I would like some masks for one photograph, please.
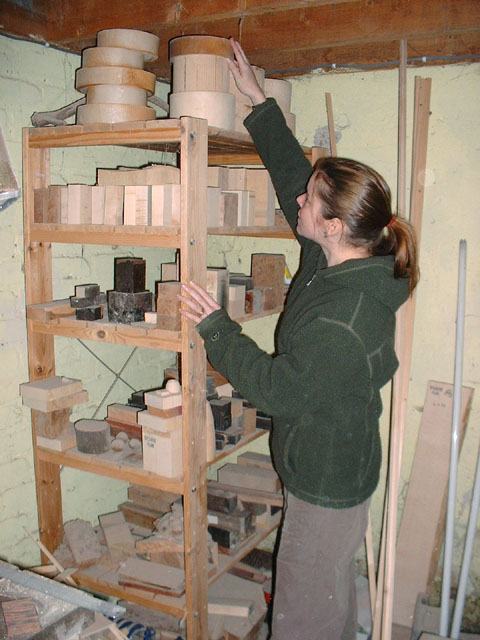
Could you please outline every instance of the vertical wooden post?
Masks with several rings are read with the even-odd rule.
[[[333,111],[331,95],[330,93],[325,93],[326,101],[327,115],[330,146],[330,155],[333,157],[337,155],[336,142],[334,123]]]
[[[406,40],[400,40],[399,86],[398,119],[398,156],[397,179],[397,214],[401,217],[406,217],[406,102],[407,42]]]
[[[24,260],[26,301],[27,305],[52,300],[52,280],[51,243],[31,242],[30,226],[34,219],[34,189],[48,186],[50,179],[50,154],[48,149],[31,149],[29,143],[29,129],[23,129],[23,195],[24,217]],[[34,446],[34,458],[40,539],[47,549],[53,551],[61,542],[63,535],[63,525],[60,474],[58,465],[43,462],[39,460]],[[28,359],[30,381],[53,375],[55,371],[54,354],[54,336],[34,334],[32,330],[31,321],[27,320]],[[35,438],[35,420],[32,411],[32,437]]]
[[[206,640],[208,636],[207,551],[206,484],[206,426],[205,422],[206,382],[206,360],[203,342],[192,323],[182,316],[182,369],[183,415],[184,424],[188,424],[190,429],[184,429],[183,445],[184,465],[184,517],[187,626],[187,637],[197,640]],[[206,287],[206,224],[208,141],[208,129],[206,120],[190,118],[181,118],[181,241],[180,264],[181,280],[185,282],[194,281],[202,287]]]
[[[382,640],[390,640],[392,629],[393,595],[397,528],[398,493],[403,447],[403,440],[406,417],[413,337],[415,306],[415,292],[401,308],[397,314],[396,349],[399,359],[400,365],[393,382],[393,397],[389,467],[389,478],[386,527],[385,576],[383,589]],[[410,221],[415,228],[419,247],[423,204],[423,191],[428,131],[428,124],[430,109],[430,95],[431,79],[417,78],[415,82],[415,102],[414,121]]]

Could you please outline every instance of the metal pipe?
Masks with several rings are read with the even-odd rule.
[[[466,241],[462,239],[459,244],[459,259],[457,305],[456,332],[453,402],[450,461],[447,512],[442,589],[441,600],[440,627],[439,631],[441,636],[447,636],[448,630],[449,605],[450,593],[454,534],[456,491],[456,480],[458,460],[458,438],[461,409],[463,354],[463,346],[465,307],[466,252]]]
[[[480,501],[480,450],[479,450],[471,507],[467,531],[460,575],[454,611],[450,636],[454,640],[458,640],[463,612],[466,592],[466,588],[473,549],[474,539],[476,531]]]
[[[15,583],[55,597],[75,605],[81,607],[102,613],[106,618],[110,616],[114,618],[126,612],[125,608],[97,598],[78,589],[70,587],[50,579],[35,575],[27,571],[22,571],[11,565],[0,560],[0,577],[8,579]]]

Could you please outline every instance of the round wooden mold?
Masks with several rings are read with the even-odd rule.
[[[110,66],[135,68],[139,69],[143,69],[144,63],[144,56],[142,52],[116,47],[93,47],[82,50],[82,68],[95,67],[106,67]]]
[[[171,58],[172,66],[172,93],[188,91],[212,91],[229,92],[230,80],[230,71],[225,57],[209,54],[191,54],[187,55],[182,55]]]
[[[138,87],[145,90],[150,94],[155,93],[155,75],[144,70],[122,67],[104,66],[106,67],[95,67],[81,68],[77,70],[76,79],[76,89],[81,92],[85,93],[89,87],[96,85],[121,85]]]
[[[97,47],[118,47],[142,52],[144,57],[144,62],[156,60],[158,56],[159,44],[159,38],[153,34],[139,30],[125,29],[107,29],[97,32]]]
[[[235,99],[232,94],[223,92],[194,91],[196,92],[186,92],[172,93],[169,98],[170,108],[170,118],[177,118],[183,116],[189,116],[207,119],[208,125],[232,131],[235,124]]]
[[[147,94],[146,90],[134,86],[116,85],[95,85],[89,87],[87,91],[87,104],[125,104],[141,106],[147,106]]]
[[[179,55],[198,54],[208,54],[220,56],[233,59],[233,51],[229,39],[220,37],[205,35],[188,35],[174,38],[169,42],[169,51],[170,59]]]
[[[291,83],[285,80],[269,78],[265,78],[264,85],[264,89],[266,97],[274,97],[282,111],[286,113],[290,112],[292,87]]]
[[[137,121],[151,120],[156,118],[156,113],[153,108],[142,106],[123,104],[87,104],[81,105],[77,108],[76,124],[83,124],[112,123],[120,122]]]

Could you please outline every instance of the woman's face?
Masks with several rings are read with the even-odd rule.
[[[325,227],[325,220],[322,214],[322,205],[319,196],[314,192],[315,178],[314,173],[309,180],[306,192],[298,196],[296,200],[300,208],[298,212],[297,227],[297,232],[304,237],[320,244],[320,239],[323,238]]]

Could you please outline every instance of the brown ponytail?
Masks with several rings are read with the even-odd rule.
[[[395,255],[394,275],[397,278],[408,278],[410,295],[414,291],[419,278],[415,232],[407,221],[392,214],[390,189],[383,178],[374,169],[354,160],[336,157],[318,159],[314,166],[315,189],[322,203],[322,214],[325,219],[339,218],[344,224],[347,231],[345,241],[354,246],[366,248],[372,256],[379,255]]]

